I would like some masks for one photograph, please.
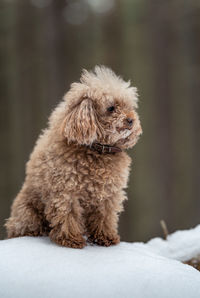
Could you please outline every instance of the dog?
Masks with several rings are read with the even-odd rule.
[[[7,231],[8,238],[24,236],[39,236],[48,235],[52,241],[62,246],[74,248],[83,248],[88,242],[104,246],[114,245],[120,242],[120,237],[118,233],[118,217],[123,208],[123,201],[127,198],[124,190],[127,186],[131,159],[124,150],[134,146],[142,132],[139,118],[136,111],[138,99],[137,89],[130,86],[130,82],[126,82],[106,66],[96,66],[93,71],[83,70],[80,81],[73,83],[61,102],[52,113],[49,119],[48,126],[41,134],[38,139],[26,167],[26,174],[25,181],[11,208],[11,215],[5,224]]]

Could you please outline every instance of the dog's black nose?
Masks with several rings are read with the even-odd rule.
[[[127,118],[126,121],[128,122],[129,126],[132,126],[133,124],[133,119],[131,118]]]

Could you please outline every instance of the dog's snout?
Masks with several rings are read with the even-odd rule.
[[[133,119],[131,118],[127,118],[126,120],[129,126],[132,126],[133,124]]]

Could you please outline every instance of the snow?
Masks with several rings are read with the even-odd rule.
[[[88,246],[81,250],[60,247],[50,241],[48,237],[26,237],[0,241],[0,298],[20,298],[70,298],[75,297],[102,298],[166,298],[170,297],[183,298],[200,298],[200,272],[188,265],[184,264],[177,260],[185,260],[200,253],[200,226],[195,227],[197,228],[187,231],[179,231],[169,236],[167,241],[157,238],[153,239],[146,244],[142,243],[131,243],[121,242],[119,245],[110,247]]]
[[[166,241],[160,238],[155,238],[149,241],[147,244],[154,252],[164,256],[170,258],[182,261],[186,261],[198,255],[200,255],[200,225],[196,226],[198,227],[188,230],[182,231],[178,231],[168,236]]]

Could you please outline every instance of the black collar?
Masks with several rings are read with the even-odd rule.
[[[95,151],[96,151],[101,154],[111,154],[121,152],[123,151],[118,147],[108,145],[104,145],[99,143],[94,143],[89,147],[92,149]]]

